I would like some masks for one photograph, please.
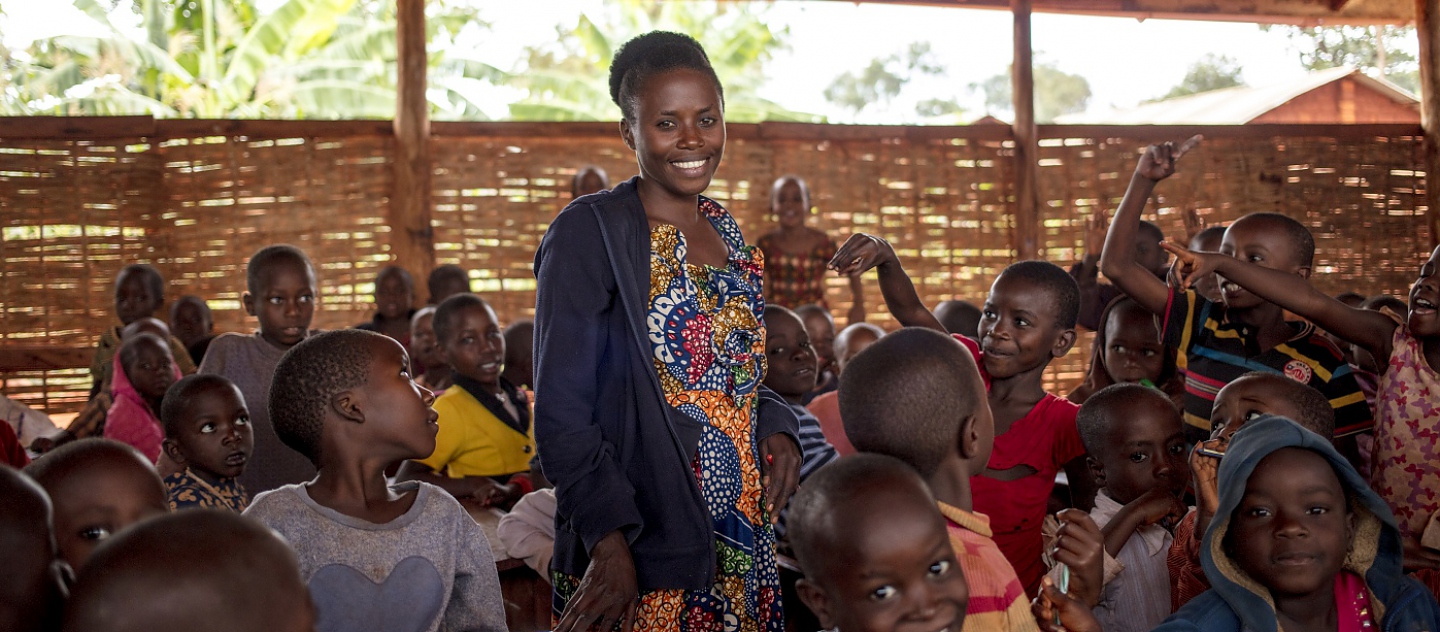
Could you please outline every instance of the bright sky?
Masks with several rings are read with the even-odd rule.
[[[1008,12],[869,4],[829,0],[787,0],[770,4],[767,18],[775,29],[788,28],[790,50],[780,53],[769,67],[770,77],[762,95],[790,109],[823,114],[835,122],[902,123],[914,121],[913,103],[924,98],[957,99],[975,118],[984,113],[983,96],[968,86],[1005,71],[1011,59],[1011,19]],[[1085,76],[1092,89],[1091,110],[1130,105],[1161,95],[1182,79],[1188,66],[1209,53],[1229,55],[1244,68],[1243,78],[1254,86],[1303,75],[1296,54],[1280,31],[1263,32],[1255,24],[1126,19],[1037,14],[1033,18],[1033,40],[1038,59],[1052,60],[1064,71]],[[513,68],[523,46],[553,41],[558,24],[573,25],[580,13],[600,9],[602,0],[469,0],[481,7],[482,17],[493,24],[472,53],[502,68]],[[857,116],[827,103],[822,92],[837,75],[865,67],[873,59],[905,51],[911,42],[929,42],[938,59],[949,68],[948,77],[916,80],[889,108],[873,107]],[[51,34],[94,32],[93,22],[64,0],[0,0],[9,17],[0,23],[0,36],[11,47]],[[493,116],[504,116],[507,91],[492,91],[484,107]],[[1418,46],[1413,37],[1389,46],[1414,52]],[[261,7],[278,6],[280,0],[260,0]]]

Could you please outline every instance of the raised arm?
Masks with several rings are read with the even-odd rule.
[[[1169,297],[1169,290],[1164,282],[1134,261],[1134,245],[1142,213],[1157,183],[1173,174],[1176,161],[1199,142],[1200,136],[1195,136],[1179,147],[1169,142],[1148,147],[1140,159],[1124,198],[1112,221],[1101,253],[1100,270],[1118,288],[1152,313],[1164,314]]]
[[[877,268],[882,295],[889,311],[903,326],[928,328],[948,334],[942,325],[924,305],[909,278],[904,271],[892,247],[886,240],[872,235],[858,233],[851,236],[837,251],[829,266],[840,274],[856,278],[871,268]]]
[[[1177,256],[1177,266],[1183,269],[1182,286],[1186,287],[1204,275],[1216,273],[1256,295],[1312,322],[1326,331],[1367,350],[1383,362],[1390,357],[1394,332],[1398,324],[1389,317],[1379,312],[1353,308],[1315,289],[1307,280],[1291,273],[1268,268],[1233,257],[1212,253],[1193,252],[1177,244],[1165,243],[1164,248]]]

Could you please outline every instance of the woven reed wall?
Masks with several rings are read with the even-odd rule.
[[[367,320],[374,272],[389,260],[386,213],[393,180],[388,122],[196,122],[119,119],[88,129],[29,127],[0,120],[0,256],[0,352],[44,346],[69,350],[70,366],[84,365],[96,337],[111,321],[112,279],[124,262],[152,262],[167,276],[167,299],[193,293],[209,298],[219,331],[249,331],[254,325],[240,307],[245,259],[264,244],[286,242],[305,248],[317,265],[322,295],[314,326],[334,329]],[[818,214],[811,221],[839,242],[854,230],[879,233],[894,243],[928,304],[956,296],[980,304],[995,273],[1012,260],[1010,196],[1013,181],[1007,128],[876,128],[768,124],[731,126],[727,155],[709,194],[734,211],[751,242],[772,226],[767,214],[770,183],[782,173],[807,177]],[[1160,187],[1159,204],[1146,212],[1171,234],[1183,235],[1180,211],[1193,206],[1210,222],[1225,222],[1253,210],[1275,210],[1300,218],[1316,233],[1318,283],[1329,291],[1403,294],[1430,242],[1423,219],[1419,129],[1404,127],[1272,127],[1209,129],[1210,140],[1182,161],[1179,174]],[[600,164],[615,182],[634,175],[634,160],[611,124],[436,124],[433,142],[433,218],[437,263],[460,263],[506,322],[533,315],[532,254],[549,221],[568,202],[571,176],[582,163]],[[1040,184],[1044,257],[1065,266],[1078,257],[1084,219],[1095,209],[1117,206],[1140,148],[1158,138],[1183,138],[1190,129],[1042,128]],[[73,410],[89,383],[84,370],[18,361],[12,352],[0,364],[4,393],[54,412]],[[1050,387],[1064,392],[1081,378],[1088,355],[1088,333],[1077,350],[1051,367]],[[892,327],[872,277],[865,281],[871,321]],[[839,315],[851,304],[847,283],[831,279],[828,301]]]

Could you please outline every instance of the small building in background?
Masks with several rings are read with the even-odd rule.
[[[1313,72],[1293,81],[1257,86],[1234,87],[1141,104],[1132,108],[1106,110],[1060,116],[1056,122],[1062,124],[1181,125],[1242,125],[1256,123],[1313,123],[1346,124],[1369,123],[1411,123],[1419,125],[1421,120],[1419,99],[1414,95],[1387,80],[1369,76],[1355,68],[1342,67]]]

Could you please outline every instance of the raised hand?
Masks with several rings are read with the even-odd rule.
[[[1186,233],[1186,238],[1187,242],[1193,238],[1209,226],[1199,214],[1197,209],[1190,207],[1185,210],[1182,216]]]
[[[882,238],[864,233],[856,233],[846,240],[837,250],[828,267],[843,276],[857,276],[880,265],[896,259],[894,251],[890,244]]]
[[[1192,137],[1179,146],[1170,141],[1148,147],[1136,167],[1135,175],[1157,182],[1169,177],[1175,172],[1175,163],[1185,154],[1198,145],[1203,140],[1203,136],[1197,135]]]
[[[1102,209],[1097,209],[1093,215],[1086,220],[1086,228],[1083,246],[1085,258],[1093,258],[1098,260],[1106,238],[1109,226],[1109,220],[1108,213]]]

